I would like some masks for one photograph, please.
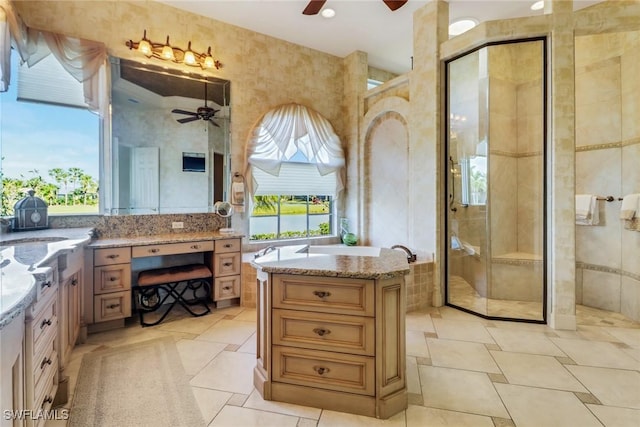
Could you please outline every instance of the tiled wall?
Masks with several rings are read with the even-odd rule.
[[[640,65],[640,31],[576,37],[576,193],[620,197],[627,194],[640,192],[640,88],[638,73]],[[638,261],[640,246],[640,231],[625,230],[619,216],[620,202],[599,201],[600,224],[596,226],[576,226],[577,295],[579,303],[621,313],[636,320],[640,320],[640,265]]]

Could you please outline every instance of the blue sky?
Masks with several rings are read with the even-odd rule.
[[[99,168],[99,123],[98,116],[86,110],[27,102],[17,102],[17,79],[19,63],[17,54],[13,53],[12,60],[11,83],[7,92],[0,93],[0,152],[2,159],[2,171],[5,176],[16,178],[23,174],[26,179],[32,177],[30,170],[38,170],[40,176],[48,182],[55,182],[48,174],[48,170],[58,167],[64,169],[78,166],[97,181]]]

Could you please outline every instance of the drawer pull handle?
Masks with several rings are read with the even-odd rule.
[[[112,309],[116,308],[120,306],[120,304],[109,304],[111,305],[107,305],[106,308],[111,309]]]
[[[48,403],[52,403],[53,402],[53,398],[52,397],[48,395],[43,401],[43,405]]]
[[[196,244],[195,244],[190,247],[193,249],[200,249],[200,245]]]
[[[111,255],[107,255],[107,258],[111,259],[115,259],[119,257],[119,254],[109,254]]]
[[[113,282],[117,280],[118,280],[118,278],[114,276],[110,276],[112,277],[109,277],[109,281]]]
[[[40,329],[42,329],[46,326],[50,326],[52,323],[51,319],[46,319],[44,320],[43,320],[40,326]]]
[[[314,291],[313,294],[317,296],[319,298],[323,298],[327,297],[331,295],[331,293],[327,291]]]
[[[160,251],[160,249],[156,248],[152,248],[147,251],[151,253],[156,253]]]
[[[45,357],[41,363],[40,369],[43,369],[45,365],[50,365],[52,364],[52,360],[49,358]]]
[[[331,332],[330,330],[322,328],[316,328],[312,330],[314,331],[313,332],[322,337],[322,336],[330,334]]]
[[[228,243],[224,245],[224,248],[231,248],[232,246],[232,244]]]
[[[43,288],[48,287],[50,288],[52,286],[52,282],[50,281],[46,281],[41,284],[41,289],[45,289]]]
[[[330,371],[329,368],[318,366],[314,366],[313,369],[316,372],[320,375],[322,375],[329,372]]]
[[[78,284],[78,280],[79,279],[76,278],[72,279],[71,284],[72,286],[76,286]]]
[[[233,265],[233,263],[231,262],[225,262],[227,263],[223,263],[224,268],[225,267],[229,267]]]
[[[230,286],[225,286],[227,287],[223,287],[223,290],[227,291],[232,289],[232,287]]]

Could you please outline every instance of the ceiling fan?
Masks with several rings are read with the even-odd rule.
[[[221,126],[212,120],[215,118],[215,114],[220,111],[207,106],[207,85],[205,81],[204,102],[206,104],[202,107],[200,107],[194,112],[178,109],[174,109],[170,112],[191,116],[176,120],[182,124],[190,122],[197,120],[203,120],[208,121],[219,128]]]
[[[306,7],[302,13],[305,15],[317,15],[324,5],[327,0],[311,0]],[[395,11],[404,5],[409,0],[383,0],[384,2],[391,11]]]

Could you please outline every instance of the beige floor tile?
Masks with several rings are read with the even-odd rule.
[[[607,332],[628,345],[635,348],[640,348],[640,327],[636,329],[628,328],[604,328]]]
[[[257,322],[257,314],[256,309],[246,308],[242,312],[237,315],[236,316],[234,320],[245,321],[253,322]]]
[[[637,348],[632,347],[628,348],[622,349],[623,352],[636,360],[640,362],[640,348]]]
[[[483,324],[475,321],[461,320],[451,320],[443,318],[444,319],[432,319],[438,336],[438,338],[445,339],[485,343],[495,343],[495,342]]]
[[[225,405],[226,403],[233,394],[231,393],[197,387],[191,387],[193,393],[206,425],[209,424],[213,419]]]
[[[637,370],[640,369],[640,363],[611,342],[605,342],[567,339],[561,338],[551,338],[552,341],[565,353],[579,365],[593,366],[613,368]]]
[[[411,330],[415,331],[430,332],[435,332],[435,327],[434,329],[433,323],[429,314],[422,312],[417,311],[407,313],[405,319],[405,326],[407,331]]]
[[[406,414],[406,423],[407,427],[421,427],[425,426],[434,427],[494,427],[491,417],[464,413],[439,409],[429,408],[419,406],[409,405]]]
[[[227,405],[223,408],[209,425],[211,427],[296,427],[298,421],[297,417],[240,407]]]
[[[212,325],[223,318],[222,314],[211,313],[207,315],[199,317],[188,317],[174,320],[170,322],[164,322],[158,325],[157,329],[165,331],[183,332],[198,335],[209,329]]]
[[[491,354],[497,363],[507,379],[509,384],[514,384],[561,390],[581,392],[588,392],[572,374],[568,371],[552,356],[546,356],[506,352],[492,351]]]
[[[320,419],[321,409],[273,401],[267,401],[263,399],[256,389],[254,390],[244,404],[243,407],[271,412],[316,420]]]
[[[515,329],[495,328],[487,328],[488,331],[503,351],[524,353],[555,356],[567,356],[542,332],[532,332]]]
[[[599,405],[594,405],[588,404],[587,406],[605,426],[610,427],[616,426],[623,427],[636,427],[640,422],[640,410]]]
[[[239,352],[248,353],[255,355],[256,354],[257,346],[257,338],[255,333],[251,335],[237,351]]]
[[[408,356],[407,359],[406,369],[407,387],[407,393],[422,394],[419,378],[419,374],[417,362],[416,358]]]
[[[424,333],[425,332],[419,331],[406,331],[406,354],[410,356],[418,357],[422,357],[429,358],[429,351]]]
[[[493,321],[488,320],[472,314],[467,313],[463,311],[450,307],[444,306],[446,307],[439,307],[439,312],[442,319],[451,320],[460,320],[473,322],[485,325],[490,323]]]
[[[506,410],[487,375],[483,373],[427,366],[419,366],[420,378],[424,400],[424,406],[428,407],[497,417],[510,418]]]
[[[251,322],[223,319],[216,323],[196,338],[197,340],[201,340],[224,343],[242,345],[252,334],[256,332],[256,322]]]
[[[585,407],[573,393],[569,392],[506,384],[494,384],[517,427],[522,427],[602,427],[595,416]]]
[[[255,365],[255,356],[245,353],[231,352],[223,351],[204,367],[200,371],[190,382],[191,386],[201,387],[234,393],[250,394],[253,390],[253,369]]]
[[[297,426],[298,427],[317,427],[318,421],[313,419],[300,418],[298,421]]]
[[[179,340],[176,344],[182,363],[184,370],[187,375],[195,375],[217,355],[225,349],[226,344],[194,340]]]
[[[427,342],[431,356],[432,366],[444,367],[492,373],[502,373],[499,369],[484,344],[471,342],[428,338]]]
[[[391,427],[406,427],[405,416],[405,410],[385,420],[369,417],[327,410],[323,410],[318,423],[318,427],[374,427],[378,426]]]
[[[636,409],[640,409],[640,373],[636,371],[580,366],[566,366],[567,369],[594,395],[605,405],[623,407]]]

